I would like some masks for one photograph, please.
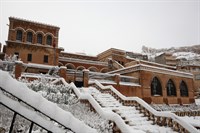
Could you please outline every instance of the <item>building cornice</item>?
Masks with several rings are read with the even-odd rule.
[[[147,71],[158,73],[169,75],[178,76],[180,77],[193,78],[193,74],[179,71],[176,70],[172,70],[164,68],[157,67],[143,64],[139,64],[132,66],[128,67],[113,71],[109,72],[110,73],[115,74],[113,73],[124,74],[133,72],[142,71],[140,70]]]
[[[95,61],[87,60],[79,59],[64,57],[59,57],[59,61],[73,62],[76,63],[90,64],[94,65],[107,66],[108,66],[108,63],[106,62]]]
[[[37,44],[27,43],[19,41],[14,41],[8,40],[7,42],[6,40],[7,47],[9,44],[8,43],[20,44],[18,45],[22,44],[21,45],[33,46],[37,47],[46,48],[54,49],[54,47],[52,46],[47,45]],[[61,47],[56,47],[56,49],[63,50],[63,48]]]
[[[52,25],[39,22],[29,20],[15,17],[9,17],[9,20],[13,20],[22,21],[30,23],[34,23],[39,25],[52,27],[53,28],[60,29],[60,27]]]

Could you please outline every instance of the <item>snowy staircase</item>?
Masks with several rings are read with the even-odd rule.
[[[146,117],[141,113],[133,106],[125,106],[123,105],[109,93],[101,93],[100,91],[93,87],[89,87],[87,91],[88,91],[99,104],[102,108],[103,110],[108,111],[112,111],[119,115],[130,128],[144,131],[145,132],[155,133],[164,132],[174,132],[171,128],[167,127],[161,127],[157,125],[153,125],[153,121],[148,121],[148,118]]]
[[[67,130],[62,130],[65,129],[73,131],[71,132],[82,133],[83,131],[87,131],[89,133],[96,133],[96,130],[88,126],[84,123],[76,118],[70,113],[64,110],[57,106],[57,104],[51,102],[42,97],[40,94],[31,90],[23,83],[19,82],[11,77],[8,73],[0,70],[0,104],[4,105],[4,106],[25,118],[30,121],[47,130],[48,132],[59,133],[65,132]],[[54,125],[55,123],[63,128],[63,129],[57,128]],[[43,116],[45,118],[43,118],[39,116]],[[14,115],[13,118],[14,120]]]
[[[18,101],[16,101],[10,98],[4,94],[2,90],[0,90],[0,103],[7,107],[8,108],[12,110],[18,114],[24,117],[29,120],[30,120],[34,123],[38,125],[49,132],[58,133],[64,133],[67,131],[65,130],[64,129],[59,127],[53,123],[53,121],[46,119],[37,113],[37,111],[35,111],[31,110],[24,106]]]

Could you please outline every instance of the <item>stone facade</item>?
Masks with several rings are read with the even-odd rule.
[[[8,40],[6,41],[6,45],[4,46],[4,50],[5,54],[9,55],[13,55],[15,54],[25,63],[33,63],[40,64],[53,65],[57,65],[58,63],[58,58],[59,54],[62,49],[58,48],[58,43],[59,27],[54,26],[40,23],[27,20],[10,17],[9,20],[10,22],[9,27]]]
[[[109,71],[108,68],[108,63],[106,62],[99,61],[97,57],[95,56],[91,56],[80,54],[75,54],[71,53],[61,52],[59,56],[59,65],[61,66],[65,66],[69,69],[76,70],[82,70],[87,69],[94,72],[102,72],[104,73]]]
[[[193,103],[194,101],[194,89],[193,74],[169,69],[154,66],[152,66],[156,64],[150,65],[148,65],[140,63],[123,69],[117,70],[112,72],[113,74],[116,73],[123,75],[135,77],[139,79],[139,86],[126,87],[120,86],[118,90],[123,94],[127,96],[137,96],[144,99],[146,102],[160,104],[164,103],[169,104],[186,104]],[[161,91],[161,93],[156,95],[152,94],[152,86],[151,86],[155,77],[159,80],[160,84],[159,88]],[[172,81],[174,86],[175,94],[167,94],[167,86],[170,79]],[[180,95],[181,91],[181,83],[184,82],[186,86],[187,90],[186,95],[184,93]],[[131,90],[134,92],[129,92]]]
[[[180,60],[177,67],[177,70],[185,72],[189,72],[193,74],[194,76],[194,86],[195,96],[200,97],[200,61],[198,60],[187,60],[189,61]]]
[[[169,53],[164,53],[156,57],[155,58],[155,62],[158,63],[167,65],[172,66],[176,66],[177,64],[176,58],[171,55],[173,54]]]

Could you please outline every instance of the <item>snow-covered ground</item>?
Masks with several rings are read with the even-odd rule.
[[[148,117],[144,117],[144,115],[140,113],[139,112],[135,107],[128,106],[124,106],[117,100],[111,95],[107,93],[102,93],[95,88],[91,87],[90,86],[87,90],[96,100],[101,106],[105,111],[113,111],[120,115],[124,120],[125,123],[128,123],[130,129],[133,129],[133,131],[142,132],[155,133],[166,132],[164,133],[170,132],[174,132],[171,128],[167,127],[161,127],[157,125],[153,125],[153,123],[152,121],[148,121]]]
[[[36,94],[42,96],[52,102],[56,103],[60,107],[66,111],[71,113],[74,117],[78,118],[78,120],[82,121],[90,127],[94,128],[100,133],[109,133],[113,132],[112,127],[113,129],[113,123],[106,119],[102,117],[98,114],[90,110],[90,107],[86,104],[80,103],[76,96],[72,92],[72,86],[68,84],[63,85],[59,84],[55,84],[50,81],[43,79],[33,81],[28,83],[27,80],[21,80],[21,82],[25,82],[28,87],[38,93]],[[157,125],[152,125],[152,122],[147,120],[147,118],[145,117],[136,110],[135,107],[124,106],[117,100],[109,94],[104,94],[92,87],[84,89],[85,91],[82,93],[90,93],[93,97],[99,104],[104,111],[108,111],[112,112],[113,111],[121,117],[125,121],[131,130],[132,128],[134,132],[144,132],[159,133],[163,132],[165,133],[170,132],[174,132],[171,128],[165,127],[161,127]],[[22,90],[21,88],[17,87],[19,83],[9,77],[5,76],[1,72],[0,83],[1,87],[6,88],[4,87],[9,87],[9,91],[12,93],[19,92],[25,92],[23,93],[18,93],[17,96],[22,97],[27,94],[24,98],[31,102],[31,97],[33,98],[33,96],[29,96],[29,91]],[[1,112],[0,113],[0,127],[5,127],[7,131],[12,119],[13,113],[1,105],[0,108]],[[21,130],[24,132],[28,131],[30,123],[22,118],[18,118],[15,127],[16,130]],[[191,118],[183,118],[186,122],[190,119],[192,125],[196,122],[196,123],[200,123],[199,118],[195,117],[196,118],[189,117]],[[43,130],[37,127],[34,127],[34,131],[39,133],[46,132],[40,130]],[[48,112],[47,113],[51,112],[52,107],[47,107],[49,108],[44,110]],[[164,106],[162,110],[167,109],[172,111],[173,110]],[[14,92],[10,89],[14,87],[20,90],[13,90]],[[25,87],[21,83],[20,87]],[[42,100],[41,104],[42,103],[47,103]],[[10,79],[12,81],[6,81]],[[86,131],[84,128],[82,131]],[[30,90],[27,87],[25,88]],[[36,101],[39,99],[35,99]],[[194,119],[196,120],[193,122]],[[32,103],[35,104],[35,102]]]
[[[56,85],[44,79],[40,79],[40,80],[33,81],[31,82],[27,82],[27,80],[20,80],[26,83],[32,90],[36,91],[38,96],[42,96],[49,100],[58,104],[58,106],[65,110],[65,111],[70,112],[77,118],[82,121],[86,124],[95,129],[100,133],[108,133],[112,132],[112,123],[111,123],[107,120],[102,118],[96,113],[90,110],[90,109],[87,105],[83,104],[81,104],[71,91],[70,87],[68,86],[60,85]],[[21,89],[22,87],[23,89],[25,84],[21,84],[20,87],[18,86],[20,83],[10,77],[6,76],[5,72],[4,74],[1,73],[0,82],[0,86],[3,88],[10,88],[10,89],[7,89],[13,94],[17,93],[17,96],[21,98],[21,96],[28,100],[27,102],[31,103],[32,102],[30,101],[33,97],[31,90],[27,89],[29,88],[25,88],[26,90]],[[0,106],[1,111],[0,114],[0,126],[4,127],[7,131],[10,125],[13,113],[9,113],[8,109],[4,109],[6,108],[2,106]],[[29,125],[30,126],[29,122],[26,122],[21,120],[16,122],[15,125],[15,130],[20,130],[22,126],[23,127],[23,132],[29,131],[28,130]],[[71,125],[81,127],[81,132],[86,132],[86,131],[82,125],[77,121],[76,124],[71,124],[74,122],[63,115],[63,119],[67,119],[64,121],[70,121]],[[45,103],[47,104],[45,106],[49,105],[49,104],[43,100],[41,102],[41,98],[38,97],[32,101],[34,105],[32,106],[37,106],[42,107],[41,106],[40,104],[36,105],[34,100],[38,101],[39,99],[40,103]],[[52,115],[51,114],[50,112],[55,112],[55,110],[49,106],[44,110],[49,111],[45,113]],[[56,108],[58,114],[64,114],[64,112],[62,113],[57,109]],[[41,129],[36,129],[35,128],[36,132],[40,132]],[[13,89],[15,86],[14,92],[10,91],[12,87]],[[19,93],[17,92],[25,92],[23,93]],[[76,131],[78,128],[76,127]],[[6,125],[5,123],[6,120]],[[87,132],[89,131],[88,129]]]
[[[178,59],[184,59],[189,60],[200,59],[200,55],[192,52],[177,52],[172,55],[175,56],[177,60]]]

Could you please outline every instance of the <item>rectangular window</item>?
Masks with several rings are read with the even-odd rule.
[[[48,63],[48,55],[44,55],[44,61],[43,59],[44,63]]]
[[[32,60],[32,54],[28,54],[27,59],[27,61],[31,62]]]

